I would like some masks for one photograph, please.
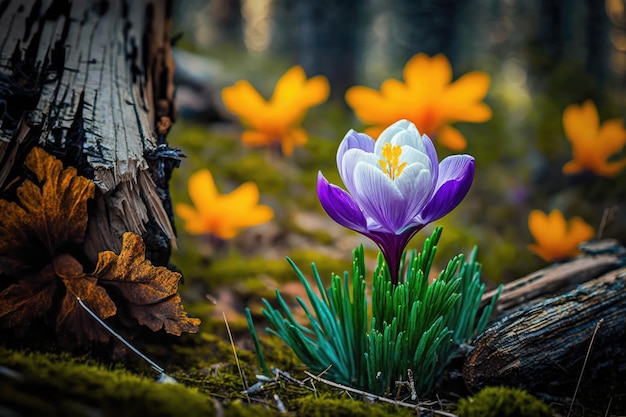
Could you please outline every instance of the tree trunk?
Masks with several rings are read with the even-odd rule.
[[[104,250],[120,251],[123,232],[130,231],[142,236],[147,247],[146,256],[156,265],[167,265],[175,238],[168,184],[171,172],[179,163],[180,152],[167,146],[165,137],[174,118],[173,103],[173,65],[170,46],[170,2],[157,0],[152,2],[113,0],[90,1],[48,0],[1,0],[0,6],[0,197],[14,196],[16,188],[28,174],[23,167],[24,158],[33,147],[39,146],[63,161],[64,165],[76,167],[79,174],[92,180],[96,185],[95,197],[89,208],[88,230],[83,250],[91,262],[95,263],[98,253]]]

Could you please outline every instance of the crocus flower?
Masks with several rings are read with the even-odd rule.
[[[294,147],[304,145],[308,139],[307,133],[299,126],[306,114],[309,108],[317,105],[327,100],[330,88],[327,78],[323,76],[317,76],[307,79],[305,72],[301,66],[293,66],[278,80],[272,98],[268,102],[260,95],[248,81],[242,80],[222,90],[222,98],[225,105],[229,110],[237,115],[248,129],[242,134],[241,139],[244,144],[250,146],[270,146],[274,144],[280,144],[284,155],[291,155]]]
[[[597,108],[591,100],[587,100],[580,106],[573,104],[566,107],[563,114],[563,124],[565,133],[573,148],[573,160],[563,166],[563,173],[572,174],[587,170],[601,176],[614,176],[626,166],[626,158],[608,161],[609,158],[617,154],[626,144],[626,131],[620,119],[610,119],[600,125]]]
[[[466,139],[458,130],[450,126],[453,122],[484,122],[491,118],[491,109],[482,101],[487,93],[490,82],[488,74],[481,72],[469,72],[452,83],[452,70],[449,60],[442,54],[431,57],[421,53],[412,57],[405,66],[403,71],[404,83],[391,78],[383,82],[379,91],[363,86],[354,86],[347,90],[345,100],[364,124],[373,125],[364,132],[375,138],[387,126],[399,119],[406,119],[414,123],[420,131],[452,150],[463,150],[466,146]]]
[[[350,130],[340,143],[337,154],[338,170],[347,191],[327,181],[320,171],[318,175],[317,190],[321,205],[331,218],[340,224],[372,239],[380,248],[386,260],[394,285],[398,283],[399,267],[402,254],[409,240],[427,224],[444,216],[457,206],[468,192],[474,177],[474,158],[468,155],[457,155],[449,156],[439,163],[435,148],[428,136],[420,134],[414,124],[406,120],[400,120],[383,131],[377,141],[366,134]]]
[[[188,184],[189,195],[195,207],[182,203],[175,204],[176,213],[185,221],[184,227],[191,234],[210,234],[223,239],[231,239],[242,229],[269,221],[273,216],[273,212],[270,207],[263,205],[258,205],[259,193],[257,185],[251,182],[246,182],[230,193],[222,195],[218,192],[211,174],[208,169],[203,169],[193,174],[189,179]]]
[[[551,211],[549,215],[539,210],[532,210],[528,219],[528,223],[529,229],[536,243],[528,246],[529,249],[546,261],[549,262],[566,259],[576,256],[580,253],[577,248],[579,244],[592,238],[594,234],[594,229],[581,218],[577,216],[567,221],[559,210],[556,209]]]

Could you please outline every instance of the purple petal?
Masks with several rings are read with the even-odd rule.
[[[360,149],[371,154],[374,150],[375,140],[366,134],[357,132],[351,129],[344,137],[341,142],[338,149],[336,159],[339,172],[342,172],[343,157],[346,152],[351,149]]]
[[[393,286],[398,283],[400,272],[399,267],[403,251],[410,240],[417,232],[423,228],[423,225],[416,225],[399,234],[380,232],[370,232],[367,236],[375,242],[379,246],[388,265],[391,275]]]
[[[361,233],[367,233],[367,222],[359,207],[349,194],[339,187],[328,182],[321,172],[318,172],[317,187],[318,197],[322,206],[329,216],[336,222],[345,227]]]
[[[420,215],[423,224],[434,221],[446,215],[460,203],[469,191],[474,177],[474,158],[468,155],[454,155],[446,158],[441,162],[439,176],[435,192],[432,198]]]

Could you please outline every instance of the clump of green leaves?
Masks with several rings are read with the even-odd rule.
[[[268,331],[280,337],[313,372],[325,372],[325,377],[339,383],[358,388],[377,394],[406,393],[421,396],[430,392],[451,358],[456,346],[471,339],[485,328],[497,296],[478,315],[484,286],[480,281],[480,264],[476,262],[476,249],[466,262],[464,255],[454,257],[436,279],[429,283],[428,279],[442,230],[439,226],[425,242],[422,252],[413,251],[401,266],[402,275],[399,284],[394,286],[391,281],[389,271],[381,254],[373,276],[371,300],[371,311],[368,305],[365,261],[362,245],[353,252],[352,275],[345,271],[343,276],[332,274],[330,286],[325,289],[316,266],[312,264],[313,276],[318,290],[317,294],[299,268],[288,259],[305,288],[309,304],[300,298],[296,299],[305,312],[309,326],[297,322],[279,291],[275,292],[280,306],[275,308],[265,299],[263,312],[270,324]]]
[[[553,413],[550,407],[524,390],[516,388],[504,387],[486,387],[474,396],[461,399],[457,406],[457,414],[462,417],[551,417]]]

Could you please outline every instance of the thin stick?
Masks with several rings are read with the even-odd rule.
[[[593,344],[595,337],[600,326],[603,323],[604,319],[600,319],[597,323],[594,329],[590,342],[583,364],[581,371],[575,390],[568,412],[567,417],[569,417],[571,414],[577,393],[579,389],[582,379],[583,375]]]
[[[612,206],[612,207],[604,209],[600,224],[597,231],[596,235],[596,239],[599,240],[602,236],[606,227],[614,218],[618,210],[618,206]]]
[[[88,307],[84,303],[81,298],[77,297],[78,302],[82,308],[98,322],[102,326],[110,333],[132,351],[143,359],[155,370],[160,374],[164,374],[164,369],[162,368],[149,358],[124,339],[122,336],[117,333],[110,327]]]
[[[241,378],[244,391],[247,391],[248,389],[242,369],[239,361],[231,331],[229,324],[227,320],[225,312],[223,310],[223,316],[229,337],[231,345],[234,355],[237,367]]]
[[[607,404],[607,409],[605,415],[605,417],[608,417],[609,416],[609,412],[610,410],[613,397],[612,395],[609,399],[608,406]]]
[[[350,392],[361,395],[383,402],[414,409],[418,409],[420,411],[429,412],[446,417],[458,417],[457,415],[443,411],[429,409],[416,404],[407,403],[402,401],[393,400],[388,398],[369,393],[364,391],[353,388],[328,380],[322,378],[307,371],[303,372],[316,381],[321,382],[332,387],[338,388],[348,392]]]

